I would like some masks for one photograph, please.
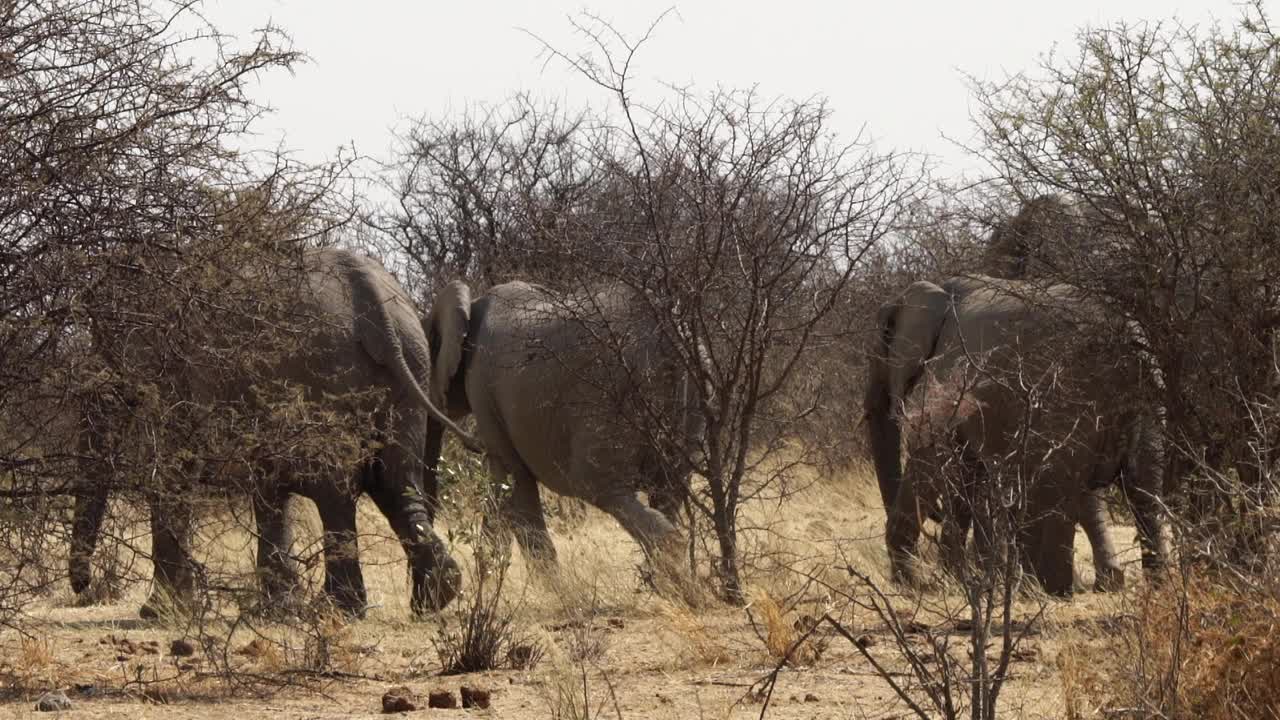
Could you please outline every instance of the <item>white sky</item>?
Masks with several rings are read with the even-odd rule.
[[[966,141],[971,133],[965,73],[993,79],[1035,67],[1038,58],[1057,47],[1072,53],[1078,28],[1110,22],[1178,18],[1187,23],[1235,23],[1241,9],[1230,0],[1069,0],[1047,3],[1032,0],[828,2],[789,0],[783,2],[681,0],[640,55],[635,74],[645,98],[661,97],[656,80],[703,87],[759,85],[761,93],[799,98],[825,96],[834,112],[833,127],[849,139],[864,125],[882,149],[921,150],[938,156],[946,175],[978,167],[942,135]],[[333,156],[340,146],[354,144],[359,153],[386,158],[394,129],[416,116],[445,117],[475,102],[500,102],[519,90],[559,99],[573,108],[600,97],[589,84],[555,61],[547,66],[540,58],[540,46],[521,27],[568,51],[584,48],[566,18],[588,8],[631,35],[641,32],[671,1],[459,0],[448,2],[369,0],[354,3],[325,0],[209,0],[202,12],[223,30],[243,36],[270,19],[290,33],[298,48],[313,58],[292,76],[282,71],[263,77],[257,97],[278,110],[259,124],[253,146],[273,148],[279,143],[312,161]]]

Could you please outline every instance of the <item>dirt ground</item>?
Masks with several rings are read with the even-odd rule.
[[[202,634],[180,623],[144,623],[135,614],[148,586],[138,581],[114,604],[75,608],[64,586],[31,610],[19,627],[0,630],[0,718],[39,716],[33,705],[43,691],[61,687],[73,702],[72,716],[142,720],[149,718],[319,719],[379,716],[383,692],[401,684],[420,695],[467,686],[491,691],[490,709],[422,709],[410,715],[521,718],[759,718],[764,705],[754,691],[778,662],[769,648],[770,607],[782,607],[773,624],[775,645],[805,620],[830,611],[900,683],[908,683],[902,659],[882,621],[840,599],[841,593],[860,596],[843,568],[850,565],[882,582],[887,569],[882,537],[883,511],[865,471],[836,478],[825,478],[781,506],[751,508],[751,525],[769,529],[749,534],[748,552],[757,558],[747,579],[750,603],[746,609],[713,604],[696,611],[661,600],[640,586],[636,547],[610,519],[592,510],[552,524],[563,570],[555,581],[530,581],[517,551],[505,595],[516,635],[543,650],[542,660],[530,669],[443,676],[435,643],[443,622],[411,620],[402,554],[375,510],[364,508],[362,550],[373,608],[366,619],[344,625],[270,626],[237,622],[235,612],[202,629],[215,642],[175,656],[172,642]],[[769,718],[907,718],[910,713],[854,645],[825,626],[813,635],[821,650],[780,671],[766,711]],[[1083,593],[1070,602],[1050,602],[1015,659],[1002,703],[1005,717],[1063,717],[1062,655],[1097,636],[1122,603],[1121,596]],[[957,657],[965,657],[967,638],[953,628],[958,596],[936,592],[893,598],[898,609],[917,609],[914,619],[935,634],[951,634]],[[222,538],[207,551],[248,568],[251,549],[246,537]],[[1130,587],[1139,585],[1133,527],[1116,522],[1113,535],[1125,552]],[[1089,546],[1078,533],[1077,566],[1085,581],[1092,581]],[[1036,614],[1041,604],[1025,599],[1018,608],[1025,618]],[[445,628],[456,627],[456,615],[446,615]]]

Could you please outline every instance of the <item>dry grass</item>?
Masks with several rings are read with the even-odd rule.
[[[1159,588],[1147,588],[1120,599],[1114,621],[1093,634],[1071,640],[1059,658],[1064,694],[1072,717],[1089,717],[1088,708],[1101,708],[1104,715],[1124,714],[1181,719],[1231,720],[1280,718],[1280,599],[1273,590],[1245,589],[1230,579],[1194,574]]]
[[[9,697],[25,706],[42,690],[90,683],[104,694],[71,698],[92,717],[242,717],[329,717],[376,714],[380,695],[390,685],[407,684],[422,692],[468,683],[494,689],[494,711],[502,717],[610,717],[638,718],[757,717],[760,708],[746,697],[751,685],[776,664],[777,649],[794,640],[805,616],[817,617],[851,587],[843,566],[851,564],[879,579],[888,574],[883,544],[883,512],[870,474],[863,470],[825,479],[778,505],[748,505],[751,547],[760,560],[745,578],[760,633],[742,609],[713,604],[696,610],[663,600],[641,586],[639,550],[610,517],[590,508],[551,518],[562,571],[547,580],[531,574],[515,550],[504,592],[516,608],[515,624],[546,649],[546,659],[536,667],[440,678],[441,665],[431,642],[441,623],[411,619],[405,557],[385,521],[368,501],[360,505],[361,553],[372,609],[364,621],[326,626],[317,619],[302,626],[240,622],[233,607],[199,627],[135,622],[148,583],[134,580],[115,604],[81,608],[68,606],[69,591],[60,590],[32,610],[26,626],[48,641],[24,651],[17,633],[0,629],[0,665],[13,688],[17,665],[29,669],[24,690]],[[889,717],[902,713],[855,650],[833,641],[818,657],[799,659],[781,675],[769,718]],[[248,580],[253,556],[246,516],[228,512],[206,523],[198,551],[220,577]],[[1053,637],[1041,640],[1046,662],[1017,664],[1009,701],[1025,717],[1058,717],[1060,679]],[[853,631],[883,640],[872,649],[890,665],[898,661],[881,628],[865,613],[846,614]],[[1072,619],[1110,612],[1092,595],[1054,610],[1056,627],[1071,627]],[[199,631],[215,643],[190,658],[173,658],[165,652],[171,640]],[[319,519],[308,502],[296,505],[299,548],[318,542]],[[160,654],[136,653],[118,661],[116,649],[98,642],[109,636],[157,643]],[[472,519],[451,508],[442,518],[441,533],[458,532]],[[176,704],[162,709],[139,703],[143,689]],[[467,574],[475,567],[464,543],[451,546]],[[943,608],[956,604],[943,595],[929,595],[923,604]],[[1088,568],[1088,546],[1081,535],[1077,562]],[[265,689],[275,693],[265,705],[254,696]],[[244,680],[267,678],[271,683],[254,682],[247,693]],[[1129,540],[1132,531],[1119,530],[1117,539]],[[313,672],[327,662],[328,675]],[[318,584],[319,566],[308,577]],[[241,679],[227,682],[224,670]],[[808,693],[822,701],[805,703]]]
[[[766,591],[758,591],[750,606],[758,612],[764,629],[764,643],[768,661],[775,663],[785,661],[794,666],[812,665],[820,659],[828,644],[827,637],[812,634],[818,622],[815,616],[795,613],[784,608]]]
[[[687,606],[677,603],[664,603],[661,607],[661,617],[664,623],[664,636],[670,642],[667,666],[673,670],[714,667],[724,665],[732,661],[734,654],[725,641],[725,636],[709,623],[708,618],[692,611]]]

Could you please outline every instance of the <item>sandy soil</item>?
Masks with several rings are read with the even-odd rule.
[[[883,515],[870,478],[858,472],[821,481],[780,507],[752,507],[750,525],[769,528],[749,535],[748,550],[755,559],[747,582],[751,604],[745,609],[713,604],[695,611],[668,603],[643,590],[637,576],[638,552],[616,524],[598,512],[570,513],[553,524],[564,572],[555,582],[530,581],[517,551],[505,595],[517,635],[545,651],[534,668],[443,676],[434,640],[457,619],[410,620],[403,556],[377,512],[364,507],[362,549],[373,608],[367,619],[349,624],[287,626],[238,621],[235,612],[203,628],[137,621],[136,611],[148,587],[140,580],[114,604],[74,608],[69,590],[62,587],[29,611],[19,628],[0,629],[0,717],[49,717],[33,710],[37,696],[51,688],[63,688],[75,705],[70,715],[99,718],[369,718],[381,714],[381,696],[401,684],[420,694],[469,686],[492,691],[490,710],[421,710],[410,715],[522,718],[758,718],[764,706],[755,692],[778,661],[768,648],[770,598],[783,607],[774,622],[775,645],[811,617],[830,612],[863,641],[872,657],[897,674],[906,667],[884,623],[866,609],[852,606],[840,596],[865,597],[842,569],[849,564],[881,582],[887,570],[882,541]],[[822,651],[780,671],[767,708],[769,718],[908,718],[909,711],[854,645],[824,626],[813,635]],[[1117,613],[1121,598],[1085,593],[1068,603],[1050,602],[1014,661],[1003,704],[1007,717],[1062,717],[1061,654],[1103,632],[1097,628]],[[956,595],[938,592],[893,598],[895,606],[953,644],[953,657],[966,658],[968,637],[955,630]],[[242,572],[250,567],[250,544],[244,532],[224,532],[205,546],[206,555]],[[1140,585],[1132,527],[1117,523],[1114,538],[1125,549],[1130,586]],[[203,635],[216,641],[185,657],[173,655],[172,641]],[[326,637],[328,676],[302,669],[318,657],[316,636]],[[1089,544],[1078,534],[1077,568],[1091,582]],[[1030,618],[1041,604],[1024,599],[1018,612]],[[303,518],[315,529],[314,511],[306,508]],[[924,648],[925,635],[917,634],[911,643]],[[452,527],[456,538],[468,528]]]

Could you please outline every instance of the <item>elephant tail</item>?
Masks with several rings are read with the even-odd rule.
[[[457,436],[462,444],[469,450],[473,452],[483,452],[479,442],[446,416],[434,405],[413,374],[406,361],[401,347],[397,338],[392,341],[393,354],[389,366],[398,383],[405,387],[418,402],[427,409],[438,422]]]
[[[384,343],[379,358],[390,370],[396,383],[402,387],[444,427],[455,434],[466,448],[474,452],[482,452],[478,441],[447,417],[431,400],[408,365],[400,335],[400,329],[387,306],[395,300],[385,293],[374,276],[354,267],[349,275],[353,284],[363,285],[363,294],[369,298],[377,317],[369,318],[377,328],[379,339]],[[420,324],[413,324],[413,328],[421,329]]]

